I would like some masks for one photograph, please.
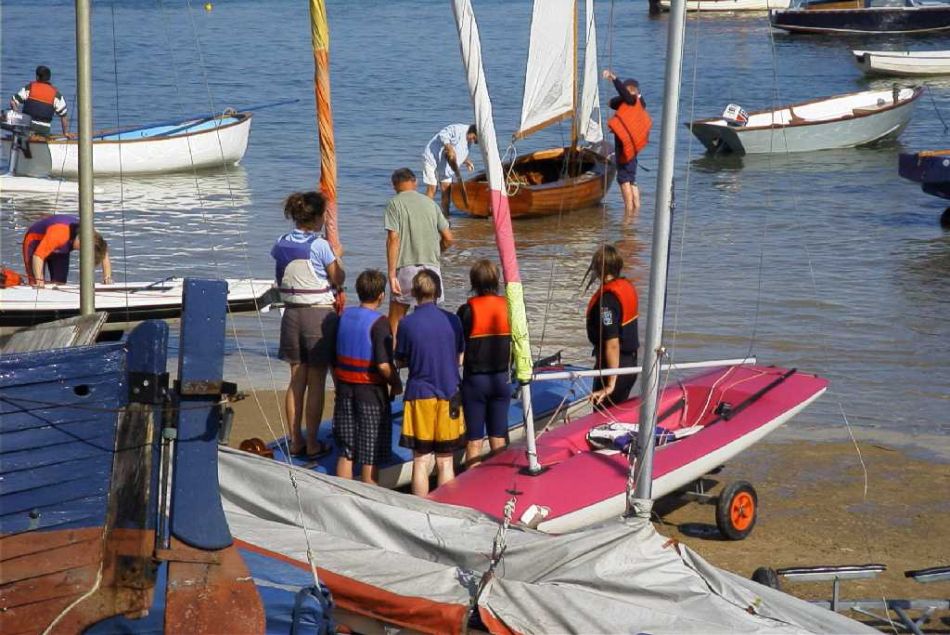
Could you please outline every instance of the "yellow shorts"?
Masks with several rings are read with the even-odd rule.
[[[404,401],[402,432],[400,444],[419,453],[450,453],[462,446],[465,429],[464,420],[460,410],[458,418],[451,419],[449,401],[436,398],[421,399]]]

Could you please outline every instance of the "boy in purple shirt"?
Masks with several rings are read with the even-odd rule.
[[[438,280],[432,272],[423,269],[415,275],[412,282],[412,294],[418,304],[416,310],[401,322],[395,352],[396,366],[409,368],[404,397],[403,429],[400,444],[413,450],[412,493],[419,496],[428,495],[431,457],[434,453],[439,486],[454,478],[454,451],[461,446],[465,429],[460,406],[458,365],[464,349],[464,334],[458,317],[436,306],[435,301],[438,294]]]

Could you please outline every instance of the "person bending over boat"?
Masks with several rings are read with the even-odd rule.
[[[363,482],[375,484],[378,478],[378,465],[389,457],[391,449],[392,423],[390,401],[402,392],[402,385],[393,363],[393,339],[388,320],[377,311],[385,296],[386,278],[379,270],[369,269],[362,272],[355,281],[360,306],[345,309],[340,317],[336,339],[335,370],[334,374],[336,391],[333,419],[333,437],[339,451],[336,472],[337,477],[352,479],[354,461],[361,465],[361,478]]]
[[[80,221],[77,216],[62,214],[49,216],[32,224],[26,232],[22,245],[24,264],[30,285],[40,288],[45,287],[44,270],[49,281],[56,284],[66,284],[68,277],[71,251],[80,249],[79,229]],[[112,284],[112,273],[107,242],[98,232],[94,232],[95,265],[102,266],[104,284]]]
[[[457,311],[465,336],[465,353],[463,359],[462,401],[466,428],[466,465],[471,466],[479,460],[486,431],[491,452],[495,453],[507,446],[508,430],[508,410],[511,398],[509,375],[511,356],[510,329],[506,299],[499,294],[500,274],[497,265],[484,258],[475,263],[470,270],[471,296]]]
[[[461,411],[458,367],[464,348],[464,337],[458,317],[436,306],[435,301],[438,291],[438,279],[433,272],[421,270],[412,279],[412,293],[417,303],[417,309],[404,319],[396,339],[395,360],[398,367],[409,367],[404,398],[403,425],[400,444],[413,450],[413,458],[411,488],[414,495],[423,496],[428,495],[432,456],[434,454],[439,486],[454,478],[454,451],[460,447],[464,433],[464,421]]]
[[[453,179],[457,176],[461,183],[463,179],[459,166],[464,166],[471,172],[474,168],[472,161],[468,158],[470,145],[478,142],[476,126],[458,123],[447,126],[430,140],[423,153],[423,181],[426,186],[426,194],[430,199],[434,199],[437,185],[441,190],[441,203],[442,213],[447,217],[449,213],[450,197],[450,190]]]
[[[448,222],[434,202],[416,191],[417,183],[414,173],[408,168],[402,168],[393,172],[391,179],[396,194],[389,202],[386,209],[384,225],[387,232],[387,256],[388,274],[391,290],[389,313],[390,324],[393,334],[397,336],[399,322],[415,302],[410,291],[414,276],[421,270],[431,271],[438,281],[437,297],[441,302],[444,298],[440,266],[441,254],[455,242]]]
[[[330,245],[320,233],[323,228],[326,199],[320,192],[292,193],[285,201],[284,216],[295,223],[295,229],[279,238],[271,250],[276,266],[276,278],[284,308],[281,323],[279,357],[290,365],[290,381],[285,396],[285,412],[291,441],[290,450],[293,455],[314,459],[327,451],[316,438],[323,411],[327,371],[334,358],[335,334],[337,317],[334,309],[335,289],[343,285],[345,273]],[[302,437],[302,422],[306,414],[306,441]]]
[[[605,244],[594,253],[585,276],[587,289],[596,280],[600,280],[600,287],[591,298],[588,304],[586,316],[586,326],[588,338],[593,347],[596,369],[604,369],[637,366],[639,339],[638,332],[638,296],[636,288],[630,280],[621,276],[623,265],[622,257],[614,246]],[[594,379],[591,399],[595,406],[600,405],[608,406],[618,404],[627,400],[638,375],[628,374]]]
[[[616,113],[608,122],[608,126],[615,135],[615,159],[617,170],[617,179],[624,202],[625,217],[638,212],[640,205],[640,192],[636,182],[637,158],[641,150],[647,145],[652,122],[639,91],[639,83],[633,79],[626,79],[622,83],[612,71],[604,70],[603,77],[613,82],[618,95],[610,100],[609,105]]]
[[[36,79],[23,87],[11,98],[10,104],[12,108],[30,116],[32,120],[32,129],[36,134],[51,135],[51,123],[54,115],[59,116],[64,136],[69,134],[69,126],[68,111],[66,101],[54,85],[50,84],[51,72],[48,67],[41,65],[36,68]]]

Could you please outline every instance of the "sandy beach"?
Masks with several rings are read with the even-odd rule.
[[[842,598],[950,598],[950,583],[919,584],[905,577],[903,571],[947,564],[950,553],[950,465],[937,454],[932,458],[878,441],[858,441],[860,457],[853,443],[837,441],[800,441],[781,436],[753,447],[715,476],[714,494],[730,481],[747,480],[755,486],[759,499],[759,519],[749,538],[736,542],[721,539],[715,527],[715,507],[671,499],[658,502],[656,527],[661,533],[689,545],[713,564],[746,577],[760,566],[778,567],[880,563],[888,570],[874,580],[843,583]],[[269,441],[280,428],[279,391],[261,389],[245,391],[246,398],[234,404],[235,416],[230,441],[235,447],[245,438],[257,436]],[[829,599],[831,594],[831,583],[785,583],[782,590],[805,599]],[[927,632],[950,632],[950,614],[942,613],[928,624]],[[332,412],[332,393],[328,393],[325,416]],[[867,470],[867,494],[861,457]]]

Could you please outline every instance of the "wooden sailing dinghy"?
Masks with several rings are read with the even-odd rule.
[[[697,120],[686,124],[710,153],[757,154],[802,152],[862,146],[887,138],[898,136],[908,123],[919,98],[923,93],[923,87],[907,87],[884,90],[870,90],[822,98],[773,109],[761,110],[748,113],[748,121],[742,126],[721,117]]]
[[[854,50],[852,53],[857,64],[864,72],[870,75],[903,76],[929,76],[950,74],[950,51],[945,50],[929,51],[874,51]]]
[[[571,119],[571,146],[539,150],[503,164],[511,217],[552,214],[595,205],[601,201],[614,178],[615,170],[612,159],[603,151],[603,132],[600,125],[596,32],[593,11],[586,13],[585,67],[583,71],[583,94],[578,104],[577,31],[578,3],[574,0],[536,0],[533,11],[520,126],[513,139],[522,139],[564,119]],[[452,201],[457,208],[473,216],[486,217],[492,214],[493,202],[486,172],[481,172],[464,182],[464,195],[460,182],[452,185]]]

